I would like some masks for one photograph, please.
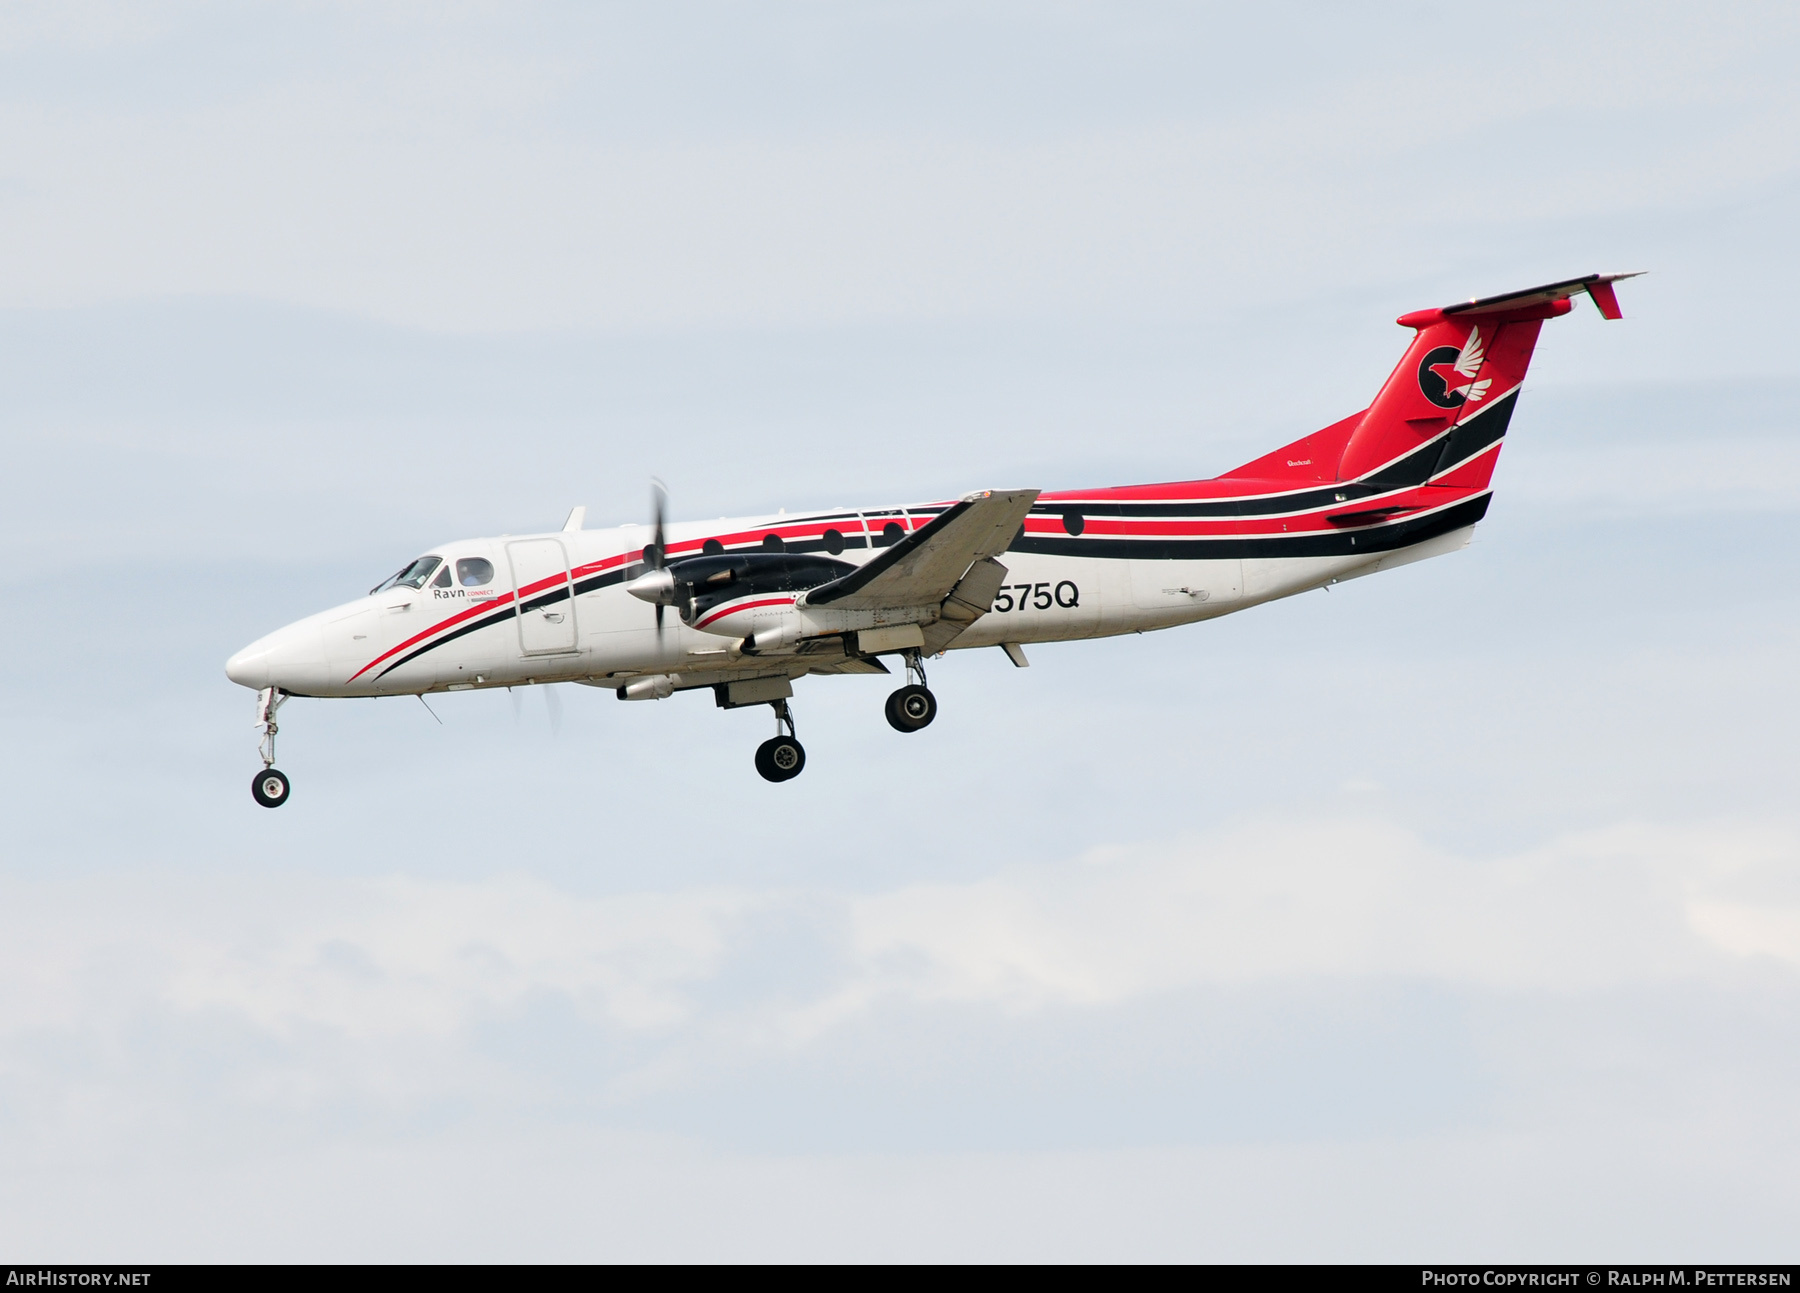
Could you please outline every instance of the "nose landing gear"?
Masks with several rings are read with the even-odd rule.
[[[913,650],[904,655],[910,684],[891,693],[886,702],[885,711],[888,722],[898,731],[908,733],[923,729],[933,721],[937,712],[937,703],[933,694],[928,688],[920,652]]]
[[[289,780],[284,773],[271,767],[257,774],[252,783],[252,795],[257,803],[266,808],[278,807],[286,802],[290,788]]]
[[[778,723],[778,735],[760,744],[755,755],[755,766],[760,775],[770,782],[783,782],[799,775],[805,765],[805,751],[796,738],[794,721],[787,701],[783,699],[771,703]]]
[[[286,775],[273,767],[275,756],[275,741],[278,730],[275,713],[288,697],[276,687],[262,688],[258,694],[258,710],[256,726],[262,729],[258,749],[265,768],[254,777],[252,784],[252,796],[258,804],[266,808],[279,807],[288,800],[291,785]]]

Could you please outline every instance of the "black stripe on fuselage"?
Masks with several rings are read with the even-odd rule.
[[[490,613],[476,618],[437,639],[422,645],[385,667],[376,675],[377,679],[439,647],[472,633],[517,617],[523,611],[538,609],[571,598],[571,585],[565,584],[519,603],[510,603]],[[577,596],[623,582],[629,569],[620,569],[576,580],[572,586],[573,595]],[[642,566],[635,568],[641,573]]]
[[[1453,428],[1432,471],[1434,477],[1478,454],[1505,437],[1518,395],[1516,390],[1499,401],[1482,415],[1468,420]]]
[[[1367,479],[1367,483],[1385,489],[1397,489],[1423,485],[1435,475],[1503,437],[1508,427],[1517,395],[1516,389],[1475,416],[1454,426],[1437,438],[1402,458],[1380,469]]]
[[[1009,551],[1026,554],[1097,559],[1183,560],[1352,556],[1385,552],[1417,544],[1480,521],[1485,514],[1492,495],[1485,493],[1428,515],[1355,530],[1292,534],[1190,538],[1074,537],[1030,535],[1014,542]]]
[[[782,550],[789,553],[824,553],[828,555],[835,555],[829,544],[823,539],[785,541]],[[843,535],[843,550],[869,547],[867,537],[860,535]],[[756,545],[735,548],[726,547],[726,552],[752,552],[760,550]]]
[[[1270,497],[1179,502],[1139,503],[1120,503],[1075,501],[1034,504],[1032,515],[1060,516],[1071,513],[1085,517],[1200,518],[1224,518],[1291,513],[1317,509],[1377,494],[1383,491],[1361,483],[1344,483],[1327,488]]]
[[[1038,502],[1031,510],[1035,516],[1061,516],[1066,513],[1098,517],[1249,517],[1304,512],[1427,483],[1435,475],[1481,451],[1505,436],[1518,394],[1515,390],[1465,421],[1432,438],[1413,451],[1358,480],[1274,495],[1231,499],[1139,503],[1076,499]]]
[[[1385,552],[1420,543],[1481,520],[1492,497],[1484,494],[1425,516],[1359,530],[1272,536],[1225,536],[1185,539],[1155,538],[1085,538],[1028,535],[1014,542],[1008,551],[1027,554],[1102,559],[1174,560],[1340,556]],[[379,671],[377,679],[445,644],[517,616],[521,607],[509,603],[413,650]],[[572,593],[577,596],[630,580],[648,569],[641,562],[623,568],[575,581]],[[1437,449],[1452,465],[1505,435],[1505,416],[1486,439],[1460,446],[1452,442],[1438,442]],[[881,572],[869,568],[880,563],[883,569],[904,556],[904,541],[858,570],[858,587]],[[524,601],[522,610],[538,609],[571,597],[571,585],[564,585]],[[1105,512],[1084,506],[1077,510],[1096,515],[1179,515],[1184,513]],[[825,551],[823,543],[796,543],[785,548],[791,552]],[[922,529],[907,536],[908,541],[924,533]],[[1051,507],[1052,514],[1070,509]],[[756,551],[754,546],[731,550]]]

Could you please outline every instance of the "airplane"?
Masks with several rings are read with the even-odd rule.
[[[1191,623],[1463,549],[1489,507],[1491,478],[1543,321],[1569,313],[1584,292],[1607,320],[1622,317],[1612,284],[1636,274],[1596,274],[1403,315],[1396,321],[1415,335],[1369,407],[1213,479],[1048,493],[1033,489],[983,490],[936,503],[667,524],[665,490],[655,488],[651,523],[588,530],[577,506],[559,532],[459,540],[435,546],[358,599],[297,621],[245,647],[226,662],[228,679],[256,691],[261,770],[252,781],[254,802],[273,809],[289,801],[290,778],[274,767],[278,709],[289,699],[417,695],[568,681],[607,689],[628,702],[710,691],[718,707],[772,706],[777,732],[755,750],[755,769],[773,784],[797,777],[807,763],[789,703],[795,681],[812,675],[887,674],[897,660],[907,679],[886,701],[886,721],[903,734],[926,729],[938,713],[924,663],[954,650],[1001,648],[1016,667],[1028,666],[1025,645],[1135,633]]]

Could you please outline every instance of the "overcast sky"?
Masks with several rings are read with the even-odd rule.
[[[1792,540],[1800,504],[1793,300],[1800,276],[1800,14],[1790,5],[1196,5],[1192,4],[114,5],[61,2],[0,10],[0,595],[0,1247],[13,1259],[1159,1258],[1164,1259],[1793,1259],[1800,1088],[1800,622]],[[795,698],[808,772],[772,788],[749,765],[768,715],[559,687],[409,700],[291,703],[280,739],[295,798],[277,814],[253,806],[253,697],[223,677],[229,653],[455,537],[640,519],[653,472],[685,516],[933,499],[981,486],[1058,488],[1211,475],[1363,407],[1404,347],[1400,312],[1597,270],[1635,270],[1616,324],[1586,305],[1547,327],[1475,544],[1465,553],[1171,633],[941,660],[937,724],[903,739],[881,720],[881,679],[812,679]]]

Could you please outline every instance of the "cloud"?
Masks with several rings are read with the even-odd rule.
[[[1563,1246],[1601,1234],[1642,1241],[1644,1215],[1666,1216],[1668,1235],[1756,1241],[1783,1204],[1792,1058],[1768,1030],[1800,987],[1800,854],[1791,828],[1613,826],[1494,856],[1458,855],[1375,818],[1246,824],[1241,829],[1006,867],[981,879],[875,890],[714,888],[638,895],[580,895],[516,873],[466,882],[125,873],[0,884],[0,1077],[5,1231],[88,1252],[116,1242],[167,1254],[512,1255],[522,1240],[562,1254],[884,1252],[896,1232],[848,1218],[903,1211],[918,1242],[940,1253],[1396,1256],[1431,1238]],[[630,1222],[591,1228],[568,1211],[575,1199]],[[1095,1229],[1096,1179],[1116,1220]],[[1272,1216],[1309,1217],[1304,1240]],[[927,1201],[960,1198],[955,1222]],[[1193,1208],[1236,1223],[1195,1226]],[[783,1153],[748,1153],[774,1134]]]
[[[110,1027],[134,1008],[173,1016],[225,1018],[284,1044],[326,1033],[352,1046],[466,1042],[471,1027],[538,994],[557,994],[584,1022],[658,1034],[679,1026],[694,1012],[686,990],[716,974],[729,930],[759,903],[746,895],[709,893],[580,899],[518,874],[470,885],[401,877],[370,881],[324,881],[301,888],[275,880],[262,885],[217,880],[156,891],[143,877],[126,875],[102,895],[89,886],[15,881],[8,885],[7,949],[0,957],[11,990],[0,997],[0,1037]]]
[[[1788,831],[1627,826],[1561,837],[1539,848],[1493,859],[1453,855],[1381,821],[1351,820],[1304,825],[1264,824],[1221,835],[1093,852],[1078,859],[1017,866],[968,883],[905,886],[873,894],[716,890],[581,898],[520,874],[452,884],[413,877],[261,887],[239,883],[159,892],[128,876],[96,902],[90,884],[8,882],[0,966],[12,989],[0,998],[0,1050],[56,1034],[112,1034],[130,1017],[223,1021],[285,1049],[277,1065],[307,1066],[314,1039],[329,1039],[335,1081],[368,1082],[390,1092],[395,1057],[430,1056],[410,1068],[413,1096],[465,1082],[445,1056],[475,1053],[484,1027],[555,999],[568,1027],[643,1040],[635,1054],[668,1081],[690,1056],[830,1046],[831,1031],[898,1004],[914,1009],[1108,1010],[1195,988],[1357,981],[1435,981],[1453,988],[1569,995],[1681,982],[1727,984],[1740,961],[1800,971],[1800,902],[1792,891],[1798,848]],[[747,963],[778,963],[797,945],[823,950],[821,963],[772,989],[726,991]]]
[[[1343,976],[1415,977],[1504,990],[1592,991],[1717,973],[1720,954],[1765,955],[1800,968],[1799,906],[1722,904],[1717,896],[1792,873],[1798,855],[1794,839],[1778,832],[1678,830],[1631,826],[1569,836],[1523,854],[1493,859],[1454,857],[1389,824],[1351,821],[1300,827],[1265,824],[1226,836],[1094,853],[1078,862],[1009,872],[977,884],[910,888],[857,900],[851,917],[857,968],[851,982],[819,1010],[826,1015],[890,993],[948,1001],[983,1001],[1018,1010],[1055,1003],[1102,1005],[1196,985]]]

